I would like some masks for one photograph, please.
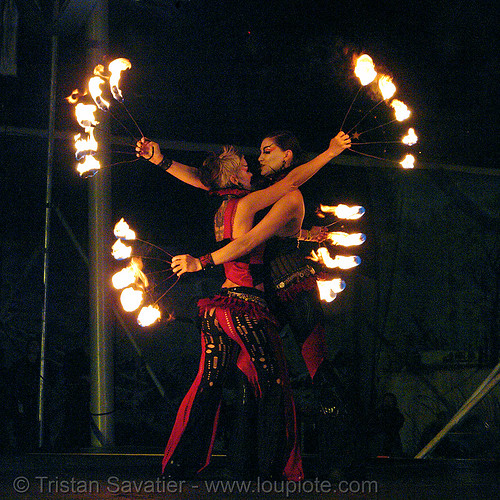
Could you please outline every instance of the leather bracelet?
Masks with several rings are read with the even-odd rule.
[[[206,270],[215,267],[215,266],[211,253],[206,254],[206,255],[199,257],[200,263],[202,267],[203,270]]]
[[[165,171],[169,171],[168,170],[172,165],[173,164],[173,160],[169,159],[167,159],[164,155],[161,161],[157,166],[161,168]]]

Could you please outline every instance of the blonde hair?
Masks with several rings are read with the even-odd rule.
[[[205,160],[203,164],[204,170],[203,180],[205,184],[215,189],[225,188],[234,185],[230,179],[232,175],[237,175],[240,167],[242,155],[233,145],[228,145],[223,147],[222,153],[211,153]]]

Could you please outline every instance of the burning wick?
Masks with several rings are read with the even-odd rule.
[[[118,86],[122,71],[126,70],[131,68],[131,64],[129,60],[124,58],[117,58],[110,63],[108,67],[111,74],[109,81],[111,91],[114,98],[119,102],[123,102],[124,100],[122,92]]]
[[[114,235],[118,238],[128,240],[132,240],[136,239],[136,233],[132,230],[130,228],[127,222],[122,218],[114,225]]]
[[[318,280],[317,284],[320,295],[320,299],[326,302],[332,302],[337,296],[337,294],[344,290],[346,285],[344,281],[339,278],[336,278],[331,280]]]
[[[105,82],[102,78],[98,76],[94,76],[89,79],[88,85],[89,91],[97,107],[103,111],[108,111],[110,105],[109,102],[102,98],[102,91],[100,87]]]
[[[353,150],[352,148],[349,150],[357,154],[369,157],[383,161],[388,162],[399,164],[400,164],[405,168],[412,168],[414,167],[413,163],[415,160],[413,156],[411,155],[407,155],[403,161],[389,160],[388,159],[372,155],[360,152],[361,151]]]
[[[372,82],[376,77],[377,75],[372,58],[368,54],[363,54],[357,58],[355,67],[354,72],[359,79],[362,86],[365,86]]]
[[[351,246],[355,246],[363,244],[366,240],[366,236],[362,233],[355,233],[351,234],[343,232],[331,232],[327,234],[327,239],[334,245],[345,246],[343,247]]]
[[[329,206],[321,204],[320,207],[321,212],[334,214],[337,218],[341,219],[350,220],[354,220],[358,219],[365,214],[365,208],[361,206],[352,206],[350,207],[344,204],[340,204],[336,206]]]
[[[94,137],[93,133],[93,129],[91,126],[88,130],[88,137],[84,139],[80,133],[74,136],[76,152],[75,153],[76,158],[79,162],[83,158],[88,155],[95,155],[97,152],[98,146],[97,142]]]
[[[413,145],[418,141],[418,137],[415,133],[414,129],[413,128],[409,128],[407,134],[407,135],[402,138],[402,142],[407,145]]]
[[[126,70],[131,68],[131,64],[129,60],[125,58],[117,58],[110,63],[108,67],[111,74],[109,81],[110,85],[110,89],[114,99],[120,102],[140,133],[141,137],[145,137],[136,120],[133,117],[124,102],[123,94],[119,86],[119,80],[120,80],[122,71]]]
[[[150,326],[154,323],[160,320],[161,316],[160,310],[154,306],[144,306],[138,314],[137,321],[139,325],[145,327]]]
[[[349,107],[340,127],[340,131],[342,131],[343,127],[355,101],[359,94],[362,88],[372,82],[375,78],[377,74],[375,70],[372,58],[368,54],[363,54],[357,58],[355,67],[354,72],[359,79],[362,86],[358,88],[358,90],[355,95]]]
[[[326,247],[319,247],[316,253],[313,249],[310,258],[315,261],[319,262],[329,268],[337,268],[345,270],[350,269],[357,266],[361,263],[361,258],[358,256],[349,256],[335,255],[334,259],[330,255]]]
[[[394,98],[390,105],[395,111],[395,119],[398,121],[403,121],[408,118],[411,114],[411,112],[404,103]]]
[[[381,144],[402,143],[410,146],[416,144],[418,140],[418,137],[415,133],[413,128],[409,128],[407,134],[399,141],[378,141],[362,142],[358,142],[354,144],[360,145]],[[362,134],[358,134],[358,136],[360,135]]]
[[[382,75],[379,79],[379,89],[382,95],[382,99],[369,110],[347,133],[349,134],[354,129],[377,107],[384,102],[392,97],[396,91],[396,87],[392,82],[392,78],[386,75]]]
[[[399,163],[406,169],[410,169],[414,168],[414,166],[415,158],[410,154],[409,154],[405,156],[405,158],[400,162]]]
[[[120,296],[120,301],[124,310],[127,312],[132,312],[138,309],[143,301],[143,294],[142,290],[138,290],[131,287],[126,287],[122,292]]]
[[[117,260],[123,260],[127,259],[131,257],[132,249],[132,247],[130,247],[124,244],[121,239],[117,239],[115,243],[113,244],[112,249],[112,256]]]

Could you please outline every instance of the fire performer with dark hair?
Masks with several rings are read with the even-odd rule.
[[[274,325],[275,321],[268,309],[263,294],[263,246],[256,246],[244,258],[228,261],[225,265],[226,280],[218,296],[198,302],[202,319],[202,356],[197,377],[181,405],[166,449],[163,463],[165,471],[171,475],[180,476],[200,470],[208,464],[214,436],[224,381],[234,351],[239,350],[237,365],[247,378],[258,401],[258,428],[257,439],[258,473],[263,476],[300,480],[303,476],[300,456],[297,446],[295,415],[280,338]],[[215,188],[223,200],[215,218],[215,233],[217,241],[229,241],[248,232],[252,227],[255,214],[285,196],[293,195],[298,187],[332,158],[346,147],[347,140],[340,136],[333,139],[328,150],[317,158],[290,173],[286,178],[259,192],[250,192],[250,174],[245,159],[233,147],[227,147],[221,154],[210,156],[205,162],[206,176],[201,177],[197,170],[164,158],[157,144],[143,139],[137,145],[138,154],[162,166],[174,175],[198,187]],[[215,265],[208,253],[198,260],[202,269]]]
[[[325,336],[324,317],[316,284],[317,277],[314,269],[298,246],[298,240],[321,240],[323,235],[322,228],[316,227],[309,231],[301,229],[305,213],[304,201],[301,192],[297,190],[283,198],[273,206],[265,218],[249,232],[222,248],[211,254],[215,264],[221,264],[240,257],[265,241],[266,245],[264,257],[266,268],[265,290],[273,312],[278,318],[282,326],[288,324],[301,350],[309,375],[316,385],[331,385],[335,378],[335,372],[328,359],[328,350]],[[259,160],[265,184],[271,185],[291,172],[299,165],[302,158],[302,151],[296,137],[291,132],[283,131],[267,135],[261,143]],[[172,258],[172,269],[179,275],[200,270],[201,266],[200,261],[186,254]],[[340,133],[337,137],[344,141],[343,148],[350,147],[350,140],[346,134]],[[264,194],[265,190],[256,192]]]

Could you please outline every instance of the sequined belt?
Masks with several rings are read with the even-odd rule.
[[[226,295],[229,297],[233,297],[248,302],[252,302],[257,304],[264,308],[269,308],[261,290],[257,290],[245,287],[236,287],[234,288],[222,288],[220,294],[221,295]],[[246,293],[245,290],[250,290]]]

